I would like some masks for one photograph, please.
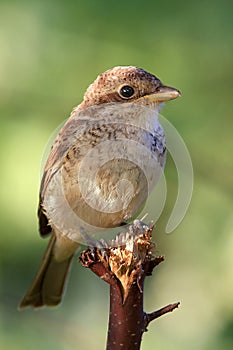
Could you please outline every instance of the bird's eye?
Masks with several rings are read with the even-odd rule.
[[[121,96],[122,97],[126,99],[131,98],[134,94],[134,89],[130,86],[126,85],[122,87],[121,88],[119,92],[119,93]]]

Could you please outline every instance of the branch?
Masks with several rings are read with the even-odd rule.
[[[152,234],[153,226],[149,226],[136,219],[133,224],[128,227],[128,232],[119,233],[115,239],[110,244],[104,243],[103,248],[89,248],[85,251],[81,253],[80,260],[83,266],[89,268],[98,276],[110,285],[110,308],[108,329],[107,350],[117,350],[121,349],[128,350],[139,350],[143,333],[147,331],[147,327],[151,321],[178,307],[179,303],[171,304],[161,309],[148,314],[143,311],[143,295],[144,281],[146,277],[152,275],[153,269],[164,260],[163,256],[153,257],[155,245],[152,239]]]
[[[145,331],[147,331],[147,327],[151,321],[155,320],[156,318],[160,317],[165,314],[169,312],[171,312],[175,309],[180,305],[180,302],[176,302],[178,303],[170,304],[158,310],[148,314],[145,314],[144,319],[144,323]]]

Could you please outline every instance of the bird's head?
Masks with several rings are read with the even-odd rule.
[[[148,105],[159,105],[159,104],[176,98],[180,96],[180,92],[176,89],[168,86],[163,85],[161,81],[155,76],[140,68],[132,66],[119,66],[108,70],[98,76],[96,80],[89,86],[85,93],[83,101],[81,105],[83,107],[87,107],[104,103],[117,102],[125,103],[130,102],[139,102]]]

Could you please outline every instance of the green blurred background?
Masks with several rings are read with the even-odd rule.
[[[180,89],[183,97],[167,105],[162,112],[180,132],[190,152],[193,163],[195,180],[192,202],[187,215],[179,227],[170,235],[163,233],[174,202],[177,188],[177,176],[172,160],[168,159],[166,170],[169,193],[165,210],[154,233],[158,254],[165,254],[166,260],[146,283],[145,300],[145,311],[151,311],[171,302],[181,301],[181,307],[171,314],[152,323],[143,338],[142,349],[184,349],[227,350],[233,347],[233,292],[232,269],[233,262],[232,169],[232,67],[233,51],[232,44],[233,10],[232,1],[137,1],[108,1],[98,0],[70,1],[0,0],[0,47],[1,185],[0,189],[1,197],[0,273],[1,279],[0,318],[0,348],[12,350],[41,349],[51,350],[92,349],[99,350],[105,348],[108,312],[108,286],[75,261],[63,304],[58,308],[38,311],[26,310],[18,313],[17,305],[27,288],[37,268],[47,242],[38,237],[36,214],[42,155],[48,139],[55,129],[69,114],[72,107],[80,102],[85,90],[98,74],[116,65],[137,65],[155,74],[165,83]],[[153,204],[149,213],[153,218]]]

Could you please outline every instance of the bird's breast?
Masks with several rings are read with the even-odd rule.
[[[70,148],[63,160],[63,164],[50,183],[46,193],[44,203],[45,209],[49,216],[50,222],[55,220],[60,231],[69,233],[76,228],[78,222],[83,226],[98,228],[115,227],[129,219],[138,212],[146,200],[149,194],[157,182],[163,170],[166,149],[164,133],[158,122],[154,131],[134,125],[122,123],[102,123],[90,124]]]

